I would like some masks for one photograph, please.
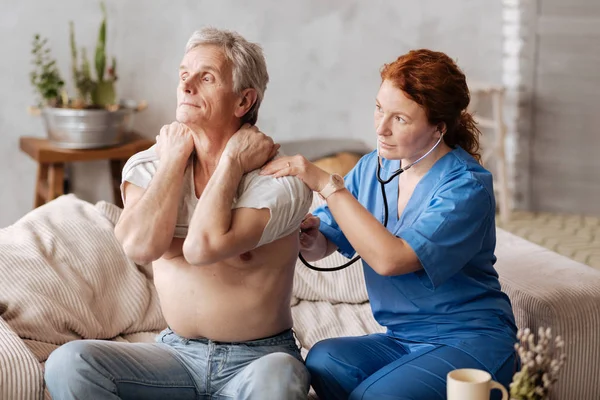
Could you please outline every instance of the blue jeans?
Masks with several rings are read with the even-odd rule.
[[[310,376],[303,362],[291,330],[269,338],[237,343],[216,342],[206,339],[184,339],[167,328],[157,336],[156,343],[125,343],[96,340],[80,340],[70,342],[60,347],[51,354],[46,363],[45,380],[53,400],[80,399],[149,399],[194,400],[205,399],[306,399],[310,382]]]
[[[472,368],[487,370],[482,364],[464,352],[453,347],[437,345],[409,343],[384,334],[373,334],[365,336],[328,339],[317,343],[309,352],[306,363],[312,378],[312,385],[321,400],[347,399],[354,400],[441,400],[446,399],[446,377],[448,372],[460,368]],[[508,388],[515,370],[515,356],[514,351],[497,371],[489,371],[494,379]],[[493,390],[491,399],[495,399],[500,394],[498,390]]]

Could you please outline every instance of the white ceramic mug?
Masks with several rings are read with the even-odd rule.
[[[489,400],[491,390],[496,389],[501,390],[503,395],[502,400],[508,400],[508,393],[505,387],[499,383],[491,379],[491,375],[488,372],[476,369],[458,369],[448,373],[447,378],[447,400]]]

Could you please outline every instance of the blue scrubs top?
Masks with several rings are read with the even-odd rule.
[[[509,298],[501,290],[497,273],[493,266],[496,261],[494,254],[496,241],[495,220],[495,205],[491,173],[486,170],[467,152],[458,147],[437,161],[419,182],[399,219],[397,213],[398,177],[385,186],[389,209],[388,230],[408,243],[420,260],[423,269],[413,273],[390,277],[379,275],[364,261],[364,273],[372,311],[377,322],[387,328],[389,334],[410,342],[453,346],[471,355],[493,373],[515,352],[513,346],[516,341],[516,327]],[[345,178],[345,186],[361,204],[383,223],[384,216],[383,201],[376,175],[377,155],[375,150],[361,159]],[[346,257],[352,257],[355,251],[335,221],[326,204],[313,212],[321,219],[320,230],[327,238],[338,246],[338,251]],[[385,179],[400,166],[398,160],[383,160],[381,177]]]

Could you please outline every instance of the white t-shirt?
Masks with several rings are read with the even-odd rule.
[[[231,209],[241,208],[270,209],[270,218],[256,247],[264,245],[286,236],[298,230],[301,222],[308,211],[312,201],[313,193],[300,179],[293,177],[274,178],[260,175],[258,169],[243,176],[240,183]],[[123,169],[122,176],[121,192],[124,200],[123,183],[128,182],[145,189],[148,187],[158,168],[159,162],[154,146],[147,150],[137,153],[128,160]],[[198,201],[195,192],[193,169],[190,161],[185,171],[181,199],[178,206],[178,213],[174,237],[186,238],[190,221]]]

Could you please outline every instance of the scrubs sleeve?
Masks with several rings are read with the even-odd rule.
[[[330,211],[326,203],[315,209],[312,214],[320,218],[320,223],[319,230],[328,240],[337,245],[339,253],[348,258],[352,258],[355,254],[355,250],[341,230]],[[363,166],[370,156],[367,155],[361,159],[349,173],[344,177],[346,189],[357,199]]]
[[[428,206],[412,225],[404,229],[399,230],[396,235],[406,241],[410,247],[414,250],[431,282],[431,288],[435,289],[458,272],[472,259],[480,252],[486,234],[494,214],[493,197],[478,180],[470,178],[463,178],[446,183],[440,187],[430,201]]]

